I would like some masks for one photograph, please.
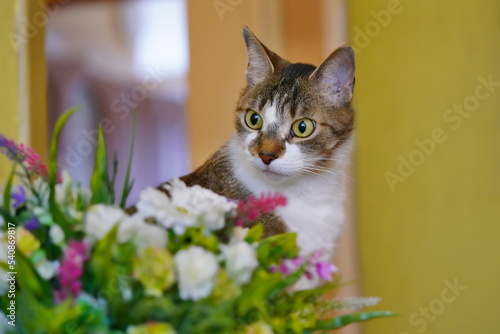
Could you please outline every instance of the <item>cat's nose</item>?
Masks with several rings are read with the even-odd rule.
[[[259,155],[264,164],[268,165],[274,160],[278,158],[279,157],[275,154],[271,152],[260,152]]]

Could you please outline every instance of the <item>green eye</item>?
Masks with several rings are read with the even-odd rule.
[[[313,133],[315,129],[315,122],[309,119],[306,118],[295,121],[292,125],[291,131],[292,135],[292,136],[296,136],[301,138],[305,138],[309,136]]]
[[[245,115],[245,122],[248,127],[252,129],[257,130],[261,129],[263,124],[263,120],[259,113],[256,112],[252,110],[248,110]]]

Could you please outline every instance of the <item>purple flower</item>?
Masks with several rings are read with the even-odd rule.
[[[290,268],[285,264],[281,264],[283,265],[279,266],[279,271],[283,273],[286,277],[287,276],[291,273]]]
[[[300,268],[304,262],[304,258],[299,256],[298,256],[293,259],[285,259],[282,264],[278,266],[273,266],[269,268],[270,272],[280,272],[284,275],[287,276],[294,272]]]
[[[324,262],[320,261],[315,264],[315,268],[317,273],[320,278],[324,280],[329,281],[332,279],[331,274],[337,271],[337,268],[332,264],[328,262]]]
[[[0,152],[4,153],[10,160],[14,159],[16,156],[17,146],[13,140],[10,140],[6,138],[2,135],[0,133]]]
[[[312,280],[314,277],[312,273],[308,271],[304,271],[306,272],[304,273],[307,279]]]
[[[30,231],[33,231],[39,228],[40,226],[40,224],[38,220],[35,216],[32,216],[30,219],[25,222],[25,228]]]
[[[17,192],[12,192],[11,197],[14,201],[13,205],[15,209],[19,208],[26,201],[26,197],[25,190],[22,186],[18,186],[17,188]]]
[[[304,258],[300,256],[299,256],[295,257],[295,258],[291,260],[291,263],[297,268],[301,266],[304,262]]]
[[[313,277],[318,277],[323,280],[328,281],[332,281],[332,274],[338,271],[336,266],[326,261],[318,261],[322,255],[322,251],[315,251],[311,257],[307,261],[303,256],[298,256],[292,259],[284,259],[281,265],[273,266],[269,268],[269,272],[281,272],[285,276],[287,276],[294,272],[298,270],[301,266],[306,265],[306,269],[304,272],[304,276],[310,280],[315,278]]]

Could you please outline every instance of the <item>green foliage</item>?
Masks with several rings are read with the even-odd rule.
[[[59,206],[56,200],[56,194],[55,187],[57,183],[57,179],[58,171],[57,164],[58,142],[62,129],[70,117],[80,109],[75,107],[70,109],[61,115],[55,124],[51,141],[49,153],[48,167],[49,177],[49,205],[50,211],[55,221],[57,221],[65,233],[69,233],[69,225],[70,223]]]
[[[111,197],[111,203],[114,203],[115,201],[115,190],[114,192],[115,186],[116,178],[118,170],[118,161],[117,152],[115,151],[113,155],[113,161],[111,178],[110,178],[108,187],[109,187]]]
[[[318,320],[313,330],[331,330],[338,329],[352,323],[370,320],[383,317],[393,317],[398,315],[391,312],[383,311],[376,311],[374,312],[366,312],[362,313],[350,314],[339,316],[332,319],[322,320]]]
[[[168,248],[173,254],[180,250],[188,247],[194,245],[203,247],[215,253],[219,253],[219,241],[215,235],[211,234],[206,234],[203,228],[197,227],[188,227],[183,235],[176,235],[173,231],[169,231],[168,236],[169,237]]]
[[[117,293],[113,286],[116,282],[117,278],[116,268],[114,259],[113,252],[117,238],[118,225],[115,225],[107,234],[104,238],[97,242],[87,263],[87,266],[89,277],[86,281],[92,284],[87,287],[87,289],[95,294],[106,292],[110,294]],[[106,295],[111,299],[112,295]]]
[[[293,258],[298,255],[299,249],[297,246],[296,239],[297,237],[295,233],[285,233],[269,237],[265,239],[259,244],[257,252],[257,257],[260,263],[264,265],[276,264],[281,262],[283,258]]]
[[[76,112],[81,108],[75,107],[68,110],[61,115],[56,122],[54,127],[50,146],[48,166],[49,170],[49,182],[52,188],[57,182],[57,174],[58,170],[57,165],[58,141],[62,130],[69,118]]]
[[[92,193],[91,204],[113,204],[113,191],[110,187],[107,166],[107,158],[106,149],[104,141],[103,131],[101,126],[99,126],[98,131],[98,141],[96,149],[95,162],[94,170],[91,178],[90,185]]]
[[[13,165],[13,166],[6,185],[5,188],[3,197],[4,207],[5,213],[9,215],[11,214],[10,205],[11,196],[13,179],[15,174],[16,164]]]
[[[250,229],[246,237],[245,236],[245,241],[251,244],[260,241],[263,234],[263,225],[259,223],[260,224],[257,224]]]
[[[134,182],[130,182],[130,177],[132,161],[133,157],[135,140],[136,130],[136,114],[137,113],[133,112],[132,131],[131,141],[130,146],[129,157],[127,165],[126,175],[124,181],[121,199],[120,202],[120,207],[125,208],[127,198],[133,186]]]
[[[48,282],[42,279],[35,269],[33,265],[28,258],[25,257],[22,252],[16,252],[16,269],[19,274],[20,275],[16,275],[17,282],[22,290],[26,291],[30,291],[31,295],[35,298],[41,303],[45,305],[49,306],[53,305],[53,299],[52,290]]]

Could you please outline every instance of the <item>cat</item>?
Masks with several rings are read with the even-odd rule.
[[[289,205],[277,209],[274,214],[262,214],[259,219],[264,228],[264,237],[286,232],[297,232],[297,240],[303,254],[309,254],[319,248],[331,259],[344,217],[343,208],[344,195],[343,179],[344,169],[353,143],[354,113],[351,103],[355,80],[354,75],[355,70],[354,51],[350,46],[339,47],[317,67],[307,64],[288,62],[267,48],[246,26],[243,33],[249,59],[246,74],[247,85],[243,90],[237,104],[235,121],[236,133],[200,167],[192,173],[181,178],[188,186],[197,184],[228,198],[244,200],[250,195],[258,196],[262,193],[279,192],[287,197]]]

